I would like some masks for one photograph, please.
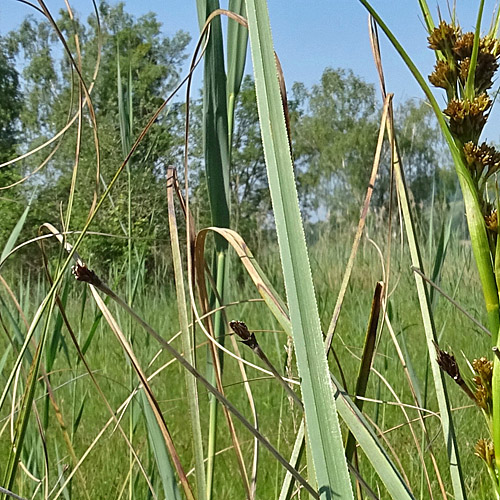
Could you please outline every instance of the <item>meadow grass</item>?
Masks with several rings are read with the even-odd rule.
[[[465,498],[462,475],[469,498],[491,498],[490,484],[472,446],[489,432],[470,400],[454,386],[448,390],[463,468],[459,468],[441,372],[437,367],[431,340],[452,349],[467,380],[474,376],[466,361],[488,354],[492,339],[435,291],[430,301],[420,276],[416,280],[410,264],[431,271],[446,253],[430,239],[447,218],[446,210],[431,205],[440,221],[420,215],[416,238],[391,126],[390,97],[385,96],[381,132],[364,208],[368,208],[385,132],[389,135],[394,173],[411,256],[398,238],[404,231],[368,220],[366,235],[359,249],[333,341],[334,356],[328,358],[329,340],[322,342],[321,333],[332,335],[332,315],[353,243],[355,222],[349,220],[334,230],[321,227],[307,249],[303,235],[286,120],[284,83],[276,62],[265,3],[247,0],[247,19],[215,8],[217,3],[199,0],[200,27],[205,34],[211,21],[213,32],[205,46],[201,36],[193,60],[205,49],[204,151],[215,238],[206,251],[201,249],[205,232],[200,231],[194,241],[188,204],[179,188],[174,204],[175,181],[168,183],[170,232],[174,246],[177,227],[172,223],[177,201],[184,207],[189,238],[186,247],[187,274],[197,280],[189,283],[190,303],[213,317],[197,330],[195,354],[198,371],[179,353],[190,341],[185,312],[179,306],[179,280],[186,279],[177,250],[173,248],[176,272],[158,266],[145,272],[143,254],[135,252],[131,221],[131,176],[128,181],[127,259],[123,266],[95,270],[110,284],[109,289],[75,253],[96,214],[123,170],[130,172],[128,162],[170,97],[160,107],[134,142],[127,127],[121,126],[124,160],[99,201],[96,196],[86,223],[72,248],[51,224],[43,224],[63,245],[50,261],[54,281],[23,275],[16,262],[2,270],[1,336],[0,376],[7,380],[0,402],[0,471],[6,487],[27,498],[139,498],[204,498],[292,498],[281,485],[286,468],[304,488],[296,496],[330,499],[334,491],[341,498],[354,498],[352,488],[364,481],[372,498]],[[237,95],[238,77],[233,88],[226,88],[219,15],[226,15],[249,31],[258,107],[278,244],[268,239],[255,260],[236,234],[230,232],[229,185],[230,154],[226,102]],[[461,178],[472,243],[459,223],[455,223],[443,267],[432,277],[482,323],[488,322],[495,341],[498,323],[498,301],[483,218],[466,176]],[[228,320],[244,321],[277,371],[297,383],[300,370],[301,401],[293,403],[280,383],[255,368],[246,367],[253,396],[247,398],[238,364],[231,355],[220,356],[200,330],[206,329],[228,347]],[[375,286],[383,279],[387,295],[364,405],[365,420],[352,401]],[[467,171],[429,89],[422,83],[443,127],[459,174]],[[304,412],[307,424],[306,457],[298,464],[289,456],[304,443],[298,430]],[[357,458],[345,457],[343,443],[349,430],[360,444]],[[233,41],[241,49],[229,65],[243,75],[245,35]],[[257,477],[250,477],[254,443],[252,432],[259,442]],[[243,358],[261,366],[261,361],[243,344],[238,345]],[[212,297],[205,293],[206,271],[212,261]],[[392,456],[385,455],[367,422],[371,422]],[[69,226],[75,184],[71,185],[66,222]],[[196,481],[183,475],[198,461]],[[78,284],[67,269],[71,257],[77,259],[74,271]],[[418,255],[416,239],[426,248],[423,263]],[[198,381],[186,376],[191,396],[187,401],[185,367]],[[468,76],[466,91],[473,92],[474,76]],[[19,310],[8,292],[9,285],[20,302]],[[200,416],[196,412],[196,386],[199,393]],[[250,408],[254,398],[258,429]],[[107,295],[108,311],[97,290]],[[408,65],[413,67],[400,47],[393,41]],[[480,272],[472,264],[470,243]],[[473,45],[477,57],[479,27]],[[224,311],[211,310],[220,303],[226,304]],[[484,310],[482,288],[488,309],[488,319]],[[185,178],[189,178],[186,146]],[[198,466],[206,455],[206,471]],[[343,382],[345,393],[341,393],[337,379]],[[182,324],[184,337],[176,336]],[[495,438],[500,428],[492,424]],[[23,358],[17,352],[28,347]],[[429,310],[432,304],[435,328]],[[415,67],[414,76],[423,81]],[[236,260],[231,245],[239,252]]]
[[[353,390],[375,283],[382,278],[382,267],[376,248],[365,238],[360,248],[334,340],[334,349],[340,360],[349,391]],[[51,382],[67,426],[74,425],[83,402],[80,424],[72,437],[77,457],[81,456],[109,418],[109,414],[96,393],[63,326],[67,357],[61,348],[52,369]],[[422,396],[425,390],[426,349],[409,260],[405,250],[401,253],[394,241],[390,284],[396,285],[390,297],[389,317],[400,344],[404,344]],[[129,473],[128,447],[112,424],[80,468],[85,488],[75,476],[71,489],[71,498],[118,498]],[[387,434],[415,492],[427,497],[415,448],[400,408],[392,403],[395,397],[372,372],[366,396],[385,403],[365,402],[364,411],[383,430],[397,428]],[[250,368],[248,372],[257,407],[260,430],[286,457],[290,454],[301,413],[292,406],[279,384]],[[348,258],[352,233],[336,229],[311,245],[311,262],[322,324],[326,328],[330,319],[344,268]],[[131,394],[128,362],[106,323],[101,321],[85,356],[112,408],[116,408]],[[469,498],[489,499],[489,483],[480,461],[472,452],[477,439],[486,435],[485,424],[467,398],[448,380]],[[186,417],[187,407],[182,367],[174,361],[151,383],[186,469],[190,468],[193,458]],[[451,345],[464,374],[468,374],[465,358],[471,360],[488,352],[489,338],[443,298],[439,296],[435,309],[436,328],[441,335],[440,344],[445,350]],[[484,321],[481,292],[468,243],[452,237],[440,285],[452,295],[457,286],[456,300],[477,318]],[[260,345],[276,367],[286,376],[286,364],[292,369],[291,376],[297,376],[295,362],[287,363],[286,336],[261,302],[244,302],[226,309],[226,318],[243,320],[257,334]],[[134,307],[166,340],[178,331],[175,290],[170,279],[161,284],[146,278],[136,295]],[[229,434],[219,427],[217,442],[218,455],[213,488],[219,498],[244,498],[244,491],[236,466]],[[388,382],[404,404],[414,405],[402,368],[385,326],[378,347],[374,366]],[[84,288],[68,274],[70,290],[66,311],[76,334],[83,344],[98,311],[88,296],[82,316]],[[275,498],[284,473],[266,451],[262,451],[258,468],[257,498]],[[247,417],[251,416],[236,363],[231,357],[225,357],[224,384],[227,396]],[[50,407],[46,438],[52,471],[70,462],[59,426]],[[233,261],[229,297],[234,302],[259,298],[253,286]],[[27,279],[18,283],[18,296],[23,297],[24,314],[29,318],[46,291],[44,285]],[[134,349],[144,368],[159,350],[157,343],[133,324]],[[153,470],[152,456],[142,418],[137,417],[133,427],[133,443],[147,470]],[[258,257],[278,291],[284,290],[274,244],[270,243]],[[446,484],[446,457],[441,445],[440,426],[436,416],[428,415],[426,420],[433,445]],[[23,457],[28,463],[38,462],[38,466],[29,469],[43,475],[40,444],[32,415],[30,423],[31,452]],[[9,430],[4,427],[8,413],[4,410],[0,416],[0,465],[5,463],[9,446]],[[135,466],[132,472],[135,498],[150,498],[145,481]],[[29,497],[36,484],[20,471],[17,493]],[[372,485],[380,485],[380,498],[389,498],[365,460],[361,460],[361,471]],[[236,422],[244,454],[248,459],[252,452],[252,437]],[[208,398],[203,390],[199,396],[203,430],[208,426]],[[197,363],[202,368],[206,357],[206,340],[198,333]],[[148,375],[171,359],[162,352],[147,371]],[[435,412],[436,404],[429,383],[426,408]],[[126,331],[127,317],[111,304],[112,310]],[[7,331],[12,332],[4,305],[1,315]],[[372,236],[384,248],[384,233],[380,231]],[[242,349],[245,358],[258,363],[251,351]],[[5,351],[9,341],[2,335],[0,353]],[[3,370],[7,374],[13,358],[9,355]],[[35,397],[42,398],[45,389],[39,384]],[[43,414],[44,398],[37,400],[37,408]],[[415,419],[418,412],[408,407],[409,418]],[[330,360],[331,370],[338,375],[338,367]],[[18,313],[8,305],[14,319]],[[173,344],[181,350],[180,338]],[[52,475],[49,482],[54,485],[57,478]],[[437,483],[432,479],[433,489],[437,492]],[[14,277],[12,268],[5,276]],[[132,404],[140,405],[137,396]],[[153,482],[159,480],[152,471]]]

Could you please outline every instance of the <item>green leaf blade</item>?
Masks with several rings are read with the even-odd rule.
[[[349,499],[353,497],[336,409],[336,405],[323,343],[319,318],[297,195],[278,81],[267,8],[264,2],[247,1],[247,8],[251,50],[254,67],[257,98],[262,136],[279,243],[299,372],[304,403],[307,429],[311,445],[320,497]]]

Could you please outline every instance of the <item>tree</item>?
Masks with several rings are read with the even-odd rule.
[[[373,85],[368,84],[348,70],[327,68],[322,75],[320,83],[307,90],[303,84],[294,84],[293,92],[297,107],[293,128],[294,148],[303,206],[318,218],[328,217],[337,212],[348,213],[350,209],[357,211],[364,198],[376,148],[381,110],[377,102]],[[396,131],[408,184],[417,202],[426,199],[429,195],[428,185],[439,163],[440,135],[430,109],[425,103],[417,105],[410,100],[398,107],[395,113]],[[390,177],[390,155],[387,146],[383,155],[372,204],[379,205],[387,201]]]
[[[19,117],[21,109],[21,103],[19,87],[19,76],[8,53],[4,40],[0,38],[0,163],[6,162],[14,157],[16,153],[19,130]],[[0,227],[0,249],[2,249],[23,209],[23,204],[18,202],[5,191],[0,191],[0,216],[2,220]],[[0,188],[11,184],[14,178],[11,168],[5,167],[0,170]]]
[[[171,37],[164,36],[155,14],[149,13],[137,19],[126,12],[122,3],[115,6],[102,2],[99,7],[99,25],[94,14],[90,16],[86,25],[62,10],[56,22],[67,43],[74,60],[79,66],[88,89],[91,85],[100,47],[99,70],[91,94],[100,146],[101,169],[100,190],[109,181],[122,162],[125,153],[154,112],[177,82],[186,47],[190,39],[189,35],[180,31]],[[12,54],[20,55],[25,62],[23,70],[23,107],[21,118],[28,148],[53,135],[65,125],[68,117],[77,113],[80,93],[79,80],[67,54],[60,56],[60,43],[48,22],[28,17],[19,29],[9,34],[9,46]],[[182,141],[179,124],[181,105],[175,104],[155,122],[130,162],[130,185],[123,174],[97,218],[92,230],[122,235],[127,218],[128,189],[132,189],[132,237],[140,237],[164,230],[166,217],[165,188],[165,168],[179,157]],[[54,157],[33,183],[44,185],[38,196],[32,219],[32,226],[48,219],[53,221],[59,219],[60,205],[66,208],[77,148],[77,127],[73,126],[65,135]],[[87,106],[84,111],[72,227],[77,230],[83,225],[92,202],[96,179],[97,158],[94,140],[94,126]],[[87,249],[98,254],[100,262],[106,263],[120,256],[125,247],[123,240],[89,239]],[[131,99],[125,105],[131,124],[126,145],[120,135],[118,87]],[[76,48],[75,33],[78,37],[80,52]],[[118,61],[121,75],[118,83]]]
[[[234,216],[234,227],[244,235],[253,233],[264,226],[271,207],[271,204],[267,182],[267,174],[261,138],[254,83],[250,76],[246,76],[242,84],[235,110],[235,126],[233,138],[231,170],[231,185]]]
[[[294,99],[299,102],[293,133],[295,154],[301,191],[304,197],[303,202],[310,211],[332,210],[334,200],[354,198],[359,199],[369,174],[371,165],[369,160],[373,155],[375,141],[378,127],[375,96],[373,87],[354,75],[352,71],[327,68],[322,75],[320,83],[308,90],[301,84],[295,84],[293,88]]]
[[[292,124],[291,131],[300,197],[305,216],[314,219],[326,219],[336,214],[346,215],[357,214],[365,195],[377,142],[381,111],[373,85],[368,84],[348,70],[326,68],[319,84],[309,89],[299,82],[294,85],[289,106]],[[268,227],[271,207],[267,183],[267,174],[260,136],[260,131],[253,80],[247,75],[236,104],[235,127],[232,149],[231,177],[233,225],[244,237],[255,236],[261,228]],[[440,154],[442,144],[431,109],[424,103],[417,104],[413,101],[406,101],[395,110],[397,136],[407,180],[416,202],[425,201],[429,195],[428,187],[442,160]],[[380,206],[388,201],[390,177],[390,151],[386,143],[372,201],[375,206]],[[193,200],[204,200],[201,163],[194,158],[192,164],[199,177],[194,176],[192,185],[197,186]],[[193,111],[194,125],[199,117],[199,105]],[[199,136],[192,151],[202,151],[195,145],[200,142]]]

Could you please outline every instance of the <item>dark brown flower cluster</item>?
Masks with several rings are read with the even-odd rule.
[[[474,376],[473,381],[475,385],[475,392],[472,391],[467,382],[462,378],[459,367],[453,354],[451,354],[443,350],[435,343],[437,358],[436,360],[442,371],[448,374],[455,382],[467,395],[472,400],[490,417],[492,414],[492,385],[493,363],[486,358],[482,357],[473,361],[472,365],[476,375]]]
[[[441,349],[435,341],[434,343],[435,347],[437,356],[436,360],[441,370],[449,375],[462,390],[466,393],[469,398],[477,403],[476,395],[472,391],[469,386],[464,380],[461,375],[459,367],[453,354],[447,352]]]

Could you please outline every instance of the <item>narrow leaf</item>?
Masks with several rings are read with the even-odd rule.
[[[305,410],[306,426],[310,441],[320,498],[335,497],[348,499],[353,497],[336,409],[336,405],[323,343],[321,329],[298,201],[279,85],[266,2],[248,0],[247,7],[251,50],[255,76],[256,90],[261,130],[285,283]]]

